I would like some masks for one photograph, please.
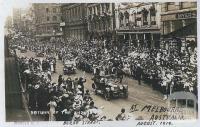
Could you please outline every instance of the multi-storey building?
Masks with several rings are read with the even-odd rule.
[[[115,16],[114,7],[114,3],[89,3],[87,6],[87,13],[88,23],[89,39],[105,39],[110,40],[114,38],[115,32]]]
[[[10,34],[13,26],[12,19],[11,15],[10,17],[9,15],[6,19],[4,27],[4,31],[5,35]]]
[[[14,8],[13,11],[13,26],[16,30],[21,31],[20,28],[22,28],[21,16],[22,14],[22,9],[18,8]]]
[[[160,37],[160,16],[161,8],[159,3],[139,3],[135,2],[137,3],[123,3],[117,4],[115,5],[116,25],[116,34],[118,39],[120,43],[122,43],[129,42],[127,43],[132,44],[136,47],[139,45],[143,46],[144,45],[148,46],[149,48],[158,46],[159,41]]]
[[[161,45],[163,48],[172,49],[177,49],[178,51],[182,51],[188,47],[191,47],[192,51],[194,51],[194,49],[197,45],[197,3],[195,2],[167,2],[162,4],[162,10],[161,17],[162,29],[161,29],[163,41],[162,41]]]
[[[87,12],[87,4],[85,3],[69,3],[67,4],[63,4],[62,7],[62,14],[64,22],[62,24],[63,29],[64,33],[64,38],[74,38],[82,40],[86,40],[87,38],[87,33],[88,35],[87,28],[87,22],[86,18]]]
[[[7,18],[6,16],[5,26],[4,24],[5,28],[10,29],[12,28],[13,24],[12,20],[12,16],[8,16]]]
[[[61,4],[53,3],[34,3],[32,4],[33,8],[33,12],[35,17],[34,18],[35,27],[36,31],[35,30],[36,37],[42,38],[46,38],[57,37],[62,36],[62,30],[60,26],[62,16],[61,11]]]
[[[34,27],[33,16],[33,11],[31,7],[30,8],[24,9],[24,12],[21,16],[21,20],[22,28],[21,29],[24,34],[28,35],[32,35],[34,33],[35,25]]]
[[[164,38],[167,37],[172,37],[174,36],[179,37],[191,36],[196,36],[197,34],[197,3],[195,2],[167,2],[162,4],[161,23],[162,21],[162,34]]]

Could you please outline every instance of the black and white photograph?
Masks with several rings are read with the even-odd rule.
[[[197,67],[197,1],[189,1],[185,1],[155,2],[157,1],[99,2],[92,1],[88,3],[83,1],[79,3],[64,2],[42,3],[37,3],[31,2],[26,5],[19,7],[15,6],[10,9],[10,15],[6,16],[4,27],[4,59],[5,91],[5,122],[61,122],[66,125],[77,124],[96,124],[100,125],[101,122],[128,122],[139,127],[148,126],[167,126],[176,127],[174,121],[183,121],[198,120],[198,100]]]

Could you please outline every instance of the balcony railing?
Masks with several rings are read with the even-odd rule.
[[[158,25],[153,25],[157,22],[153,21],[152,20],[151,25],[145,25],[147,24],[139,26],[135,24],[130,24],[126,26],[120,26],[118,30],[135,30],[148,29],[159,29]],[[153,23],[153,24],[152,25],[152,23]]]

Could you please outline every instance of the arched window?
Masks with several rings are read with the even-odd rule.
[[[56,8],[53,8],[53,13],[56,13]]]
[[[53,16],[53,21],[56,21],[57,19],[57,17],[55,16]]]
[[[49,9],[47,7],[46,10],[47,14],[49,11]]]

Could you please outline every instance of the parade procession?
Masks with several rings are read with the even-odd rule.
[[[152,118],[152,114],[144,112],[144,107],[149,105],[168,108],[169,103],[175,107],[182,107],[186,106],[189,110],[194,110],[194,114],[198,112],[196,99],[198,98],[197,77],[197,6],[196,2],[137,2],[133,3],[32,3],[26,10],[13,8],[13,15],[7,19],[5,26],[8,32],[5,36],[5,63],[6,109],[6,121],[27,121],[31,120],[36,121],[122,121],[136,119],[142,120]],[[134,105],[140,109],[133,111]],[[12,95],[12,91],[8,90],[13,90],[18,95]],[[189,119],[188,115],[184,115],[185,119]],[[192,118],[198,118],[195,114]]]

